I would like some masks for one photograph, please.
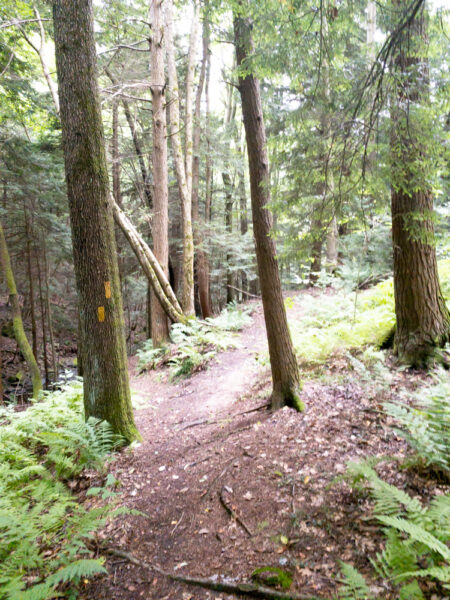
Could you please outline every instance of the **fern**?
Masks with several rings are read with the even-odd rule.
[[[450,574],[450,550],[448,546],[450,539],[450,496],[437,496],[429,503],[428,507],[424,507],[417,498],[412,498],[402,490],[382,480],[369,463],[349,463],[347,476],[354,486],[365,482],[375,503],[373,509],[373,517],[382,525],[386,540],[385,549],[371,561],[378,575],[385,579],[389,579],[400,585],[399,598],[406,600],[423,598],[418,582],[422,578],[438,581],[445,588],[450,590],[449,582]]]
[[[371,600],[373,597],[363,575],[351,565],[346,563],[341,562],[341,575],[343,576],[337,579],[341,584],[339,591],[338,598],[340,600]]]
[[[440,370],[435,377],[435,384],[426,388],[421,389],[412,396],[416,406],[412,407],[404,403],[385,403],[384,408],[389,415],[395,418],[400,427],[399,432],[407,441],[415,451],[419,459],[423,461],[427,467],[431,466],[441,470],[450,478],[450,382],[446,373]]]
[[[238,346],[234,333],[252,322],[248,309],[231,303],[217,318],[209,318],[204,321],[191,319],[186,323],[176,323],[172,325],[170,335],[172,344],[166,347],[154,349],[150,340],[144,343],[143,348],[137,352],[139,372],[168,364],[171,368],[171,378],[188,376],[197,371],[204,369],[217,352]]]
[[[79,505],[64,482],[68,478],[81,472],[84,467],[101,468],[108,454],[122,440],[114,435],[109,424],[94,419],[84,420],[82,406],[82,386],[77,382],[57,392],[46,394],[42,401],[33,405],[24,413],[1,411],[7,418],[0,428],[0,600],[45,600],[63,595],[57,588],[60,583],[77,582],[80,578],[105,571],[100,562],[90,558],[86,543],[94,531],[103,526],[111,511],[107,505],[88,510]],[[106,485],[114,485],[115,480],[108,478]]]

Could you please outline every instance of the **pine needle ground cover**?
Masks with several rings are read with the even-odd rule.
[[[121,441],[112,432],[108,424],[91,418],[85,423],[82,407],[82,386],[79,382],[67,386],[60,391],[49,394],[23,412],[15,412],[13,408],[0,408],[0,599],[5,600],[41,600],[63,596],[75,597],[72,586],[79,584],[81,580],[95,574],[106,572],[102,560],[92,558],[88,543],[95,531],[104,526],[109,513],[113,513],[110,506],[105,505],[88,510],[78,503],[68,484],[86,468],[101,469],[109,453]]]

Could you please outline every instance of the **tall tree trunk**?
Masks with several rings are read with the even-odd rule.
[[[36,255],[36,261],[38,274],[38,278],[39,300],[41,321],[42,341],[44,372],[45,382],[44,380],[45,389],[48,389],[50,383],[49,368],[47,345],[46,305],[44,301],[43,286],[41,264],[39,255]]]
[[[205,223],[209,223],[211,219],[212,187],[213,177],[211,151],[210,112],[210,96],[209,91],[210,87],[211,61],[209,49],[209,32],[206,40],[204,28],[203,47],[205,53],[205,46],[207,43],[207,55],[205,79],[205,102],[206,106],[205,123],[206,148],[205,173],[205,209],[203,217]],[[199,299],[203,318],[211,317],[213,313],[210,291],[210,269],[208,255],[204,248],[205,238],[203,238],[203,243],[198,255],[198,263],[197,267],[199,294]],[[209,19],[209,14],[205,14],[205,21]]]
[[[323,236],[322,213],[322,203],[314,209],[313,218],[311,224],[310,231],[312,239],[311,254],[311,263],[309,277],[309,285],[311,286],[317,283],[321,272],[322,256]],[[321,183],[319,187],[323,187]]]
[[[27,266],[27,270],[29,285],[30,307],[32,342],[32,348],[34,357],[37,357],[37,337],[36,314],[35,306],[34,285],[34,280],[32,266],[32,235],[30,217],[24,202],[24,211],[26,235],[26,246]]]
[[[119,279],[112,210],[109,194],[106,156],[97,80],[97,73],[92,4],[91,0],[58,0],[53,5],[56,62],[59,86],[60,112],[74,256],[74,263],[78,292],[82,334],[84,398],[85,414],[87,418],[91,416],[108,421],[114,430],[130,442],[139,436],[134,423],[130,394],[124,328],[124,321]]]
[[[239,207],[240,229],[241,235],[244,236],[247,234],[248,230],[247,201],[244,172],[242,168],[239,172],[238,190],[239,194]],[[243,268],[240,273],[241,277],[242,300],[244,301],[249,298],[247,293],[248,289],[248,280],[246,271]],[[243,155],[242,156],[242,164],[244,164]]]
[[[270,200],[269,169],[259,81],[246,70],[246,76],[239,75],[239,86],[248,152],[253,224],[256,246],[256,252],[268,341],[273,383],[271,404],[274,409],[287,405],[303,411],[304,406],[299,397],[300,384],[298,367],[287,322],[286,312],[282,294],[274,240],[271,236],[272,216],[267,206]],[[238,67],[248,64],[248,60],[253,52],[253,45],[251,37],[251,22],[235,9],[234,16],[234,27],[237,63]],[[241,2],[238,9],[242,9]]]
[[[31,375],[33,390],[33,397],[37,398],[42,388],[42,384],[39,369],[34,355],[24,330],[18,294],[12,269],[10,259],[3,228],[0,222],[0,257],[9,294],[9,300],[12,308],[13,320],[13,328],[16,341],[29,369]]]
[[[46,312],[48,327],[52,361],[53,381],[57,381],[58,377],[58,367],[54,335],[52,314],[51,307],[49,285],[49,271],[45,241],[46,240],[42,239],[42,246],[44,266],[44,281],[45,285],[46,307]]]
[[[409,26],[403,31],[391,66],[397,87],[391,114],[392,189],[391,198],[396,324],[394,343],[394,351],[401,362],[418,366],[423,365],[436,356],[436,348],[443,347],[450,338],[450,315],[445,303],[438,279],[433,220],[433,196],[427,180],[428,173],[420,170],[428,165],[426,141],[429,133],[417,114],[418,106],[427,104],[429,100],[428,62],[426,56],[426,19],[423,5]],[[397,0],[396,5],[403,15],[406,10],[406,0]]]
[[[203,318],[207,318],[211,316],[211,309],[209,295],[209,279],[207,275],[207,259],[204,247],[204,218],[200,218],[199,203],[199,176],[200,154],[200,144],[201,128],[200,124],[201,112],[201,99],[207,73],[207,67],[209,56],[209,23],[208,4],[206,3],[203,23],[202,58],[201,67],[195,103],[193,145],[192,170],[192,212],[194,227],[195,255],[197,281],[198,283],[198,297],[201,313]]]
[[[192,204],[191,193],[192,165],[189,161],[189,169],[186,169],[183,155],[180,132],[180,109],[178,79],[176,69],[173,30],[172,0],[166,0],[166,27],[165,31],[168,73],[168,83],[170,96],[168,102],[170,121],[170,135],[175,171],[180,195],[182,218],[183,240],[183,280],[181,305],[186,316],[195,314],[194,299],[194,245],[192,225]],[[190,141],[185,143],[190,144],[190,162],[192,158],[192,125],[191,123]]]
[[[192,185],[193,145],[193,103],[194,85],[195,63],[198,28],[198,0],[193,0],[193,15],[190,33],[187,66],[185,102],[185,164],[187,192],[190,197],[192,190]]]
[[[166,277],[168,276],[168,164],[166,130],[165,95],[164,53],[163,48],[164,32],[162,14],[162,0],[151,0],[150,7],[150,16],[152,35],[150,40],[151,62],[151,80],[153,139],[153,180],[154,184],[153,197],[154,212],[153,219],[153,241],[154,253]],[[151,300],[152,335],[153,346],[158,347],[169,340],[169,330],[167,316],[156,295],[152,293]]]
[[[338,261],[338,251],[337,247],[338,231],[336,215],[334,213],[328,228],[327,232],[326,247],[326,268],[329,273],[334,273],[337,267]]]
[[[112,108],[112,139],[111,143],[112,169],[112,194],[115,202],[122,208],[122,202],[120,180],[120,173],[121,167],[119,149],[119,107],[118,100],[114,98]]]

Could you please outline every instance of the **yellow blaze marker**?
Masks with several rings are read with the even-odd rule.
[[[107,299],[111,298],[111,286],[110,281],[106,281],[104,282],[105,292],[105,296]]]
[[[98,318],[99,322],[103,322],[105,319],[105,309],[103,306],[99,306],[98,309]]]

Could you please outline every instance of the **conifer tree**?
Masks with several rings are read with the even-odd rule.
[[[77,284],[82,337],[82,356],[84,376],[84,401],[86,417],[92,416],[108,421],[114,430],[130,442],[138,436],[134,422],[130,398],[123,315],[114,232],[103,131],[97,82],[96,56],[93,26],[92,0],[58,0],[53,3],[54,33],[66,178],[71,222],[74,263]]]

